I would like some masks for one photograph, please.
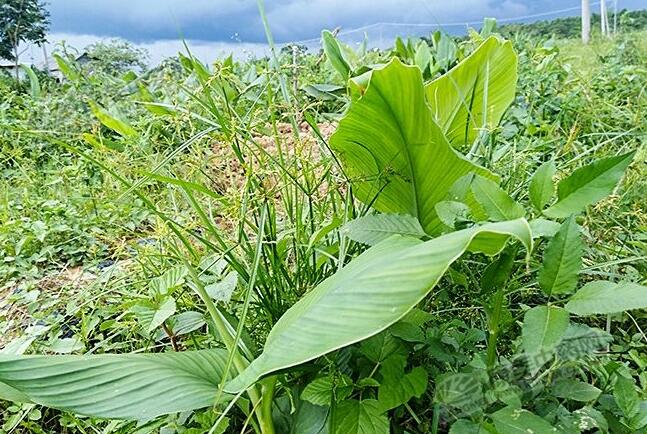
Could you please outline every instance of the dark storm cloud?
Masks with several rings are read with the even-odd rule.
[[[120,37],[136,42],[183,38],[197,40],[232,42],[237,40],[247,42],[264,42],[264,35],[255,0],[51,0],[49,5],[52,21],[52,32],[94,35],[105,37]],[[438,23],[479,20],[485,15],[506,18],[580,6],[580,0],[340,0],[266,0],[267,14],[277,42],[317,37],[321,29],[341,26],[346,29],[384,21]],[[644,7],[644,0],[620,0],[618,6],[632,8]],[[613,9],[613,0],[607,0],[609,7]]]
[[[254,29],[260,26],[255,1],[216,0],[54,0],[49,5],[52,23],[51,32],[89,34],[107,37],[119,37],[138,42],[166,39],[176,39],[180,36],[189,39],[199,39],[225,41],[237,32],[244,31],[246,36],[259,37]]]

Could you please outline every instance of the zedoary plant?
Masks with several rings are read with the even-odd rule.
[[[341,259],[339,271],[302,296],[274,325],[260,354],[251,354],[242,339],[245,321],[233,321],[215,306],[189,263],[183,272],[205,305],[223,348],[172,353],[71,356],[0,356],[0,398],[18,402],[29,402],[98,417],[146,421],[163,414],[187,411],[216,405],[225,412],[236,404],[259,433],[274,433],[279,389],[298,388],[301,398],[294,406],[299,414],[288,429],[302,433],[315,426],[336,433],[389,433],[389,422],[385,414],[423,392],[428,385],[425,372],[415,368],[406,374],[401,360],[388,359],[385,330],[403,323],[412,324],[410,315],[423,313],[415,307],[425,300],[450,267],[465,254],[494,256],[481,287],[492,290],[488,313],[487,368],[494,368],[498,360],[497,343],[509,294],[507,283],[520,245],[528,265],[537,239],[550,239],[537,278],[547,303],[528,308],[523,321],[522,349],[535,370],[555,357],[565,336],[577,332],[578,325],[570,323],[570,314],[581,316],[613,313],[647,306],[644,287],[634,283],[591,282],[576,291],[581,260],[580,230],[575,216],[612,192],[633,157],[633,153],[598,160],[573,172],[557,184],[557,201],[553,202],[555,166],[551,161],[540,167],[530,183],[529,195],[535,211],[528,211],[499,186],[499,177],[472,159],[486,154],[489,139],[515,95],[517,59],[510,43],[491,36],[446,74],[426,83],[419,65],[405,65],[397,58],[355,76],[339,61],[347,76],[351,105],[329,143],[356,198],[377,212],[356,219],[340,229],[351,238],[372,246],[347,264]],[[313,360],[361,342],[375,368],[356,385],[368,389],[352,397],[341,389],[350,385],[346,379],[317,378],[303,389],[288,377]],[[462,419],[463,432],[480,425],[504,434],[520,427],[546,433],[556,429],[543,419],[502,399],[506,406],[495,411],[484,410],[477,420]],[[261,220],[242,318],[254,293],[266,219],[264,210]],[[436,387],[437,402],[460,407],[455,389],[456,376]],[[627,423],[638,427],[643,409],[627,411]],[[103,122],[111,122],[99,107],[93,108]],[[532,213],[561,221],[525,218]],[[371,351],[372,339],[382,339],[377,351]],[[382,384],[372,376],[381,366]],[[407,379],[395,386],[390,375]],[[333,47],[336,41],[325,34],[324,39]],[[119,124],[126,136],[132,131]]]

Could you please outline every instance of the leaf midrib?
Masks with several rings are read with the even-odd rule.
[[[397,126],[398,132],[404,143],[405,153],[411,177],[411,186],[413,193],[413,197],[415,212],[415,216],[420,222],[420,211],[418,198],[417,181],[416,176],[411,158],[409,147],[409,143],[406,136],[403,131],[401,123],[399,119],[396,115],[391,105],[384,95],[379,86],[374,86],[377,95],[388,109],[388,111]],[[431,116],[431,112],[427,109],[429,116]],[[423,103],[427,103],[423,99]]]

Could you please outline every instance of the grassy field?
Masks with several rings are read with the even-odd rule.
[[[206,66],[186,52],[148,71],[137,66],[126,47],[100,46],[96,53],[115,52],[80,66],[64,52],[56,58],[66,78],[60,83],[38,71],[18,89],[9,76],[0,81],[0,433],[481,433],[556,432],[647,433],[647,176],[647,31],[636,31],[582,45],[574,39],[544,39],[518,32],[509,42],[485,32],[457,41],[438,33],[425,40],[398,40],[391,51],[347,47],[327,33],[321,53],[284,49],[265,59],[219,59]],[[107,353],[136,355],[105,359]]]

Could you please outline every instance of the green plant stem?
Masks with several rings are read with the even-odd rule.
[[[189,271],[194,283],[196,292],[202,300],[205,305],[217,331],[231,356],[231,360],[237,372],[241,372],[246,368],[248,364],[238,351],[235,340],[232,337],[224,320],[206,291],[195,270],[187,260],[183,259],[185,265]],[[254,407],[261,402],[261,396],[257,387],[253,385],[247,392]],[[216,403],[222,391],[222,387],[228,376],[224,375]]]
[[[273,424],[272,413],[272,407],[277,379],[275,375],[269,377],[263,381],[261,388],[262,392],[262,399],[260,412],[263,416],[259,421],[262,433],[273,434],[275,432]]]
[[[502,288],[499,288],[493,298],[493,308],[489,323],[489,333],[487,347],[487,364],[488,368],[492,368],[495,364],[497,355],[496,350],[496,346],[500,327],[500,320],[504,298],[504,293]]]
[[[440,406],[439,404],[435,404],[433,408],[433,415],[431,427],[431,434],[438,434],[439,425],[440,419]]]

